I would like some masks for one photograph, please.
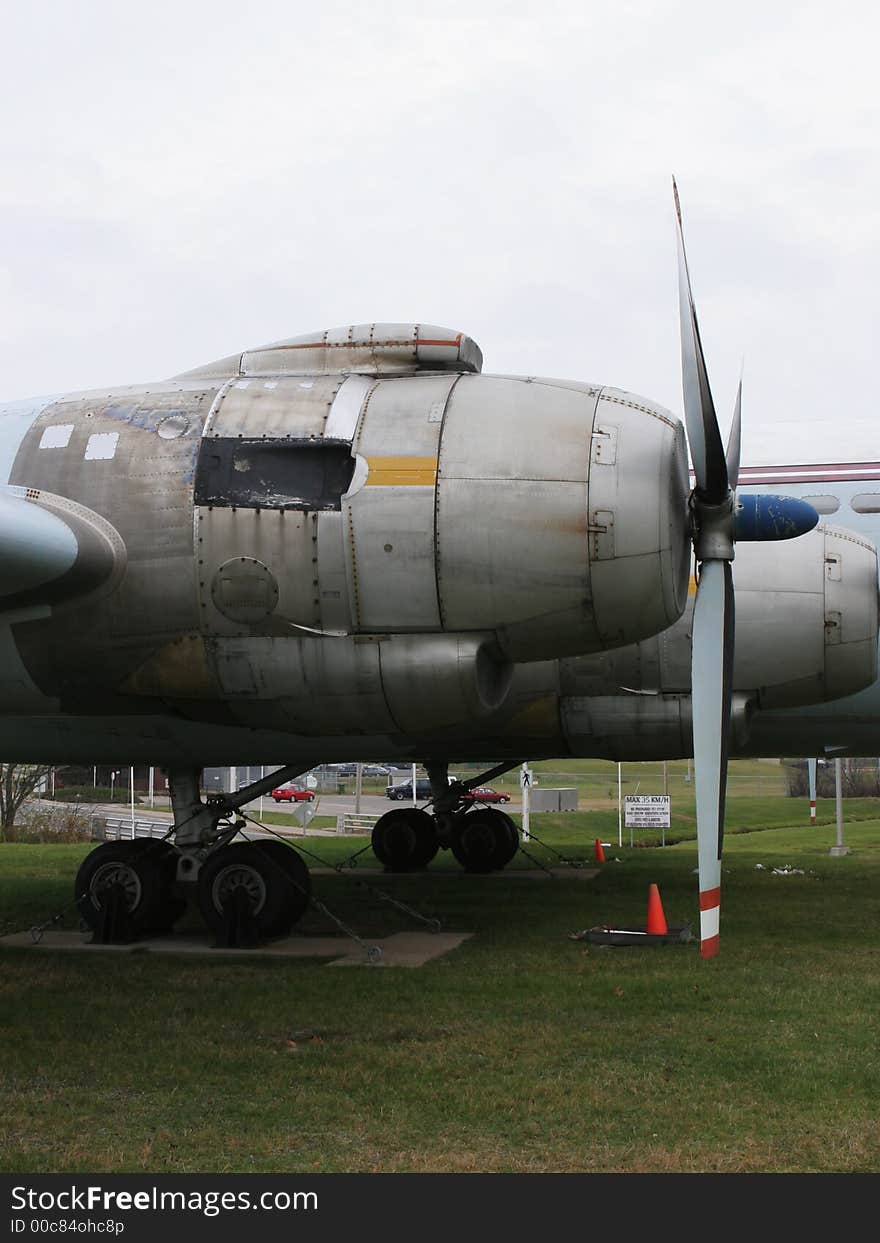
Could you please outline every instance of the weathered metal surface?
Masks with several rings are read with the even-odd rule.
[[[821,525],[792,544],[741,545],[733,566],[737,605],[733,689],[751,693],[762,708],[777,708],[828,701],[853,693],[873,678],[877,651],[877,612],[872,601],[878,566],[873,546],[845,532]],[[688,694],[692,683],[690,642],[694,594],[680,620],[659,635],[605,654],[561,661],[562,696],[614,695],[620,692]]]
[[[293,749],[309,763],[337,753],[429,756],[534,753],[685,753],[689,742],[689,614],[672,626],[684,606],[689,552],[685,528],[686,462],[681,425],[657,406],[616,390],[563,381],[482,376],[478,349],[461,334],[411,325],[366,325],[287,341],[201,368],[203,377],[0,408],[0,425],[17,445],[11,483],[33,491],[17,501],[58,515],[75,535],[77,565],[104,540],[109,553],[100,573],[78,584],[92,593],[0,620],[0,713],[46,712],[40,727],[13,717],[20,730],[0,730],[8,758],[136,757],[144,762],[287,762]],[[751,571],[745,547],[738,558],[738,747],[753,705],[799,702],[862,687],[877,670],[876,560],[864,540],[827,533],[785,548],[777,561],[764,545]]]
[[[241,360],[241,370],[244,375],[292,371],[354,371],[380,373],[422,370],[481,371],[482,354],[475,342],[460,332],[431,325],[405,324],[367,324],[349,326],[308,334],[245,352]]]
[[[37,685],[50,694],[99,695],[114,688],[145,659],[156,644],[197,628],[196,596],[193,587],[193,529],[192,482],[201,429],[215,391],[198,385],[161,384],[144,389],[85,395],[53,402],[42,410],[22,440],[11,474],[11,483],[52,494],[97,515],[117,532],[125,551],[125,569],[107,597],[87,600],[76,606],[76,625],[62,611],[45,620],[21,622],[14,628],[18,648]],[[186,421],[187,431],[170,439],[159,434],[159,427],[171,416]],[[89,455],[95,436],[115,438],[113,457]],[[50,436],[41,448],[46,428],[71,428],[62,436]]]
[[[442,423],[429,419],[433,408],[444,410],[458,376],[425,376],[382,380],[370,390],[353,449],[368,465],[365,486],[343,503],[346,532],[346,553],[353,627],[368,631],[440,630],[441,622],[436,576],[435,541],[436,474]]]

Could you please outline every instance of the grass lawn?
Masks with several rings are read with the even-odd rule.
[[[641,924],[650,882],[658,883],[668,921],[697,920],[694,841],[660,849],[616,847],[616,813],[595,833],[604,811],[571,818],[532,818],[541,838],[566,854],[588,854],[595,835],[615,844],[594,880],[412,876],[368,878],[450,929],[476,933],[457,950],[420,968],[328,968],[321,960],[200,960],[148,955],[70,955],[33,950],[0,950],[0,1015],[4,1048],[0,1087],[0,1167],[5,1171],[658,1171],[876,1171],[880,1165],[880,1042],[878,1038],[880,821],[848,819],[844,836],[853,854],[832,860],[833,828],[776,827],[727,835],[725,851],[721,954],[703,963],[695,946],[609,950],[569,938],[594,923]],[[26,926],[69,904],[73,875],[88,846],[0,844],[0,912],[6,926]],[[377,899],[356,871],[315,878],[316,894],[361,934],[372,938],[413,926],[402,913]],[[308,849],[335,861],[363,843],[362,838],[308,840]],[[306,936],[336,931],[318,911],[309,911],[301,927]],[[758,812],[733,799],[729,808],[734,826]],[[787,864],[804,872],[774,876],[772,868]]]

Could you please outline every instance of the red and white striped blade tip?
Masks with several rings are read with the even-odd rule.
[[[700,920],[701,942],[701,958],[713,957],[718,952],[719,944],[720,909],[720,887],[700,892]]]

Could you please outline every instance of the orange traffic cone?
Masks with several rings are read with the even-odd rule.
[[[594,852],[594,861],[598,863],[603,863],[606,861],[603,847],[600,838],[595,839]]]
[[[647,934],[657,934],[662,935],[668,932],[666,920],[657,885],[652,883],[649,887],[647,922],[646,930]]]

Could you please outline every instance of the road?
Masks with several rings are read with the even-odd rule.
[[[355,813],[355,795],[315,794],[315,815],[332,816]],[[391,800],[384,795],[362,794],[360,802],[360,814],[378,816],[391,809],[412,806],[411,802]],[[170,805],[167,799],[156,797],[154,807],[151,811],[146,801],[136,804],[135,813],[140,819],[154,816],[169,820]],[[121,816],[129,814],[129,804],[83,804],[83,807],[96,812]],[[263,812],[292,812],[294,804],[284,802],[277,804],[268,795],[263,798]],[[516,798],[507,804],[499,804],[500,809],[510,813],[521,813],[521,803]],[[245,804],[244,809],[252,816],[257,816],[260,806],[260,799],[256,798]]]

